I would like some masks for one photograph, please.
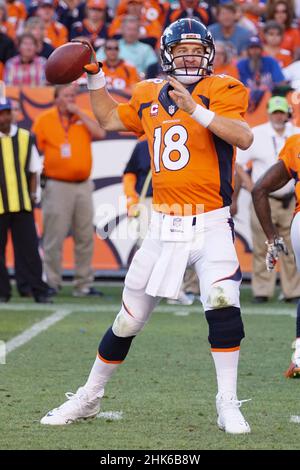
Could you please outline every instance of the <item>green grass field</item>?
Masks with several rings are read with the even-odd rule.
[[[118,310],[121,287],[100,287],[106,294],[101,300],[72,299],[70,287],[65,287],[52,306],[42,306],[15,296],[10,303],[0,306],[0,340],[8,341],[55,312],[63,318],[24,344],[15,348],[7,355],[6,364],[0,365],[0,449],[108,449],[112,450],[155,449],[193,450],[212,449],[300,449],[300,425],[290,422],[292,416],[300,416],[299,379],[287,380],[282,374],[289,364],[292,351],[291,346],[295,331],[295,306],[274,301],[262,306],[251,305],[249,288],[242,289],[242,300],[246,337],[242,345],[239,380],[239,399],[253,398],[242,409],[252,428],[252,434],[243,436],[229,436],[217,429],[214,403],[216,388],[214,368],[207,340],[207,325],[199,303],[189,307],[168,306],[163,301],[153,315],[149,325],[135,340],[125,364],[121,366],[108,385],[102,403],[102,411],[122,412],[122,419],[116,421],[101,418],[64,427],[44,427],[38,423],[45,412],[63,402],[65,392],[75,390],[84,383],[95,356],[100,337],[112,322]]]

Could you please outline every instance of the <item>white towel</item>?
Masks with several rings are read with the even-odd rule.
[[[154,266],[146,287],[146,294],[156,297],[163,297],[177,299],[180,291],[180,289],[189,258],[191,242],[172,242],[163,242],[163,246],[161,254],[156,262]]]

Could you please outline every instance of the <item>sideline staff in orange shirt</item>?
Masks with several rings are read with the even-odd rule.
[[[91,262],[93,251],[93,222],[92,183],[89,179],[92,165],[91,145],[92,139],[100,139],[105,136],[105,132],[91,116],[88,112],[81,110],[76,104],[76,90],[74,85],[60,85],[55,88],[55,106],[41,114],[34,123],[33,130],[36,136],[38,148],[44,155],[44,174],[47,180],[42,202],[44,231],[43,242],[45,257],[45,269],[49,285],[57,292],[61,284],[61,255],[63,243],[71,229],[75,244],[75,281],[74,296],[82,296],[100,294],[92,288],[93,277],[91,267]]]

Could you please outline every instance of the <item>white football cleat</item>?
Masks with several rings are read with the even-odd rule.
[[[239,401],[236,397],[232,396],[230,397],[226,397],[221,395],[217,395],[216,400],[216,405],[218,416],[217,424],[219,428],[227,433],[234,434],[239,434],[250,433],[251,429],[249,425],[243,416],[239,408],[240,408],[243,402],[250,401],[248,400],[243,400]]]
[[[100,410],[100,397],[92,400],[89,397],[87,392],[84,387],[80,387],[75,394],[70,392],[65,393],[68,400],[58,407],[50,411],[41,419],[40,423],[46,425],[68,425],[80,420],[90,419],[96,417]]]

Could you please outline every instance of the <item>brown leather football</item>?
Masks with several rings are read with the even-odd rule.
[[[91,59],[91,50],[88,45],[80,42],[69,42],[54,50],[47,60],[45,71],[47,81],[53,84],[65,84],[70,83],[78,79],[84,72],[84,66],[90,63]]]

